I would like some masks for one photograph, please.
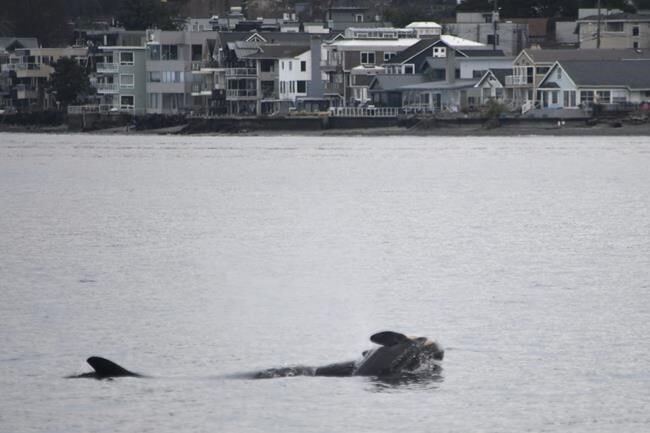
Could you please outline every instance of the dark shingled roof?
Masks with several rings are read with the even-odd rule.
[[[595,61],[620,60],[625,59],[650,59],[650,50],[618,49],[526,49],[525,51],[534,62],[539,63],[554,63],[556,60],[562,62],[566,60]]]
[[[309,46],[281,45],[263,45],[259,47],[260,51],[246,56],[246,58],[270,59],[287,58],[292,58],[304,53],[310,49]]]
[[[499,49],[495,50],[491,49],[487,49],[482,47],[459,47],[458,49],[461,53],[466,55],[468,57],[504,57],[504,52]]]
[[[617,86],[628,87],[634,89],[650,89],[650,60],[603,61],[596,62],[568,60],[560,63],[562,67],[574,82],[577,86]]]
[[[415,56],[421,52],[434,45],[440,38],[436,38],[434,39],[423,39],[406,49],[400,52],[389,60],[386,64],[401,64],[406,61]]]
[[[371,83],[371,87],[370,91],[387,91],[394,90],[400,87],[408,85],[418,84],[426,81],[426,77],[424,75],[416,74],[380,74],[375,76],[375,79]]]

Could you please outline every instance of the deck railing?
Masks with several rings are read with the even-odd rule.
[[[360,117],[364,118],[373,117],[397,117],[400,109],[393,107],[358,108],[356,107],[334,107],[330,109],[330,115],[334,117]]]

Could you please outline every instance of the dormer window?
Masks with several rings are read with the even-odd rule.
[[[436,58],[446,58],[447,54],[446,47],[442,46],[444,47],[434,47],[433,50],[433,57]]]

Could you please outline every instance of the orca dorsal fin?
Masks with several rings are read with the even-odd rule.
[[[371,341],[377,344],[384,346],[393,346],[410,340],[410,338],[403,334],[391,331],[384,331],[377,333],[373,334],[370,338]]]
[[[129,371],[117,364],[107,359],[101,357],[93,356],[87,359],[87,363],[94,369],[98,377],[103,378],[125,376],[132,376],[136,377],[140,375]]]

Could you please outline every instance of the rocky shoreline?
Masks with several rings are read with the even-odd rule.
[[[102,135],[169,135],[173,134],[184,135],[199,135],[203,136],[220,135],[234,136],[239,135],[250,136],[283,135],[332,136],[486,136],[650,136],[650,121],[614,121],[610,120],[564,123],[560,123],[541,119],[539,120],[513,123],[505,122],[495,127],[487,127],[481,123],[470,123],[464,124],[440,121],[424,125],[420,124],[401,126],[390,125],[386,126],[315,129],[305,129],[250,127],[251,122],[247,123],[248,128],[236,127],[215,131],[190,128],[187,123],[159,128],[134,128],[131,124],[87,131],[79,131],[65,124],[57,125],[16,125],[0,123],[0,132],[11,133],[32,133],[61,134],[65,133]]]

